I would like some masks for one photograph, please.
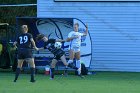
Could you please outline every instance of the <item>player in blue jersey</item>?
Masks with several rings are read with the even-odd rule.
[[[18,63],[15,76],[14,82],[16,82],[20,73],[20,71],[22,67],[24,61],[28,62],[30,64],[31,76],[30,82],[35,82],[34,76],[35,74],[35,67],[33,55],[32,53],[33,49],[38,50],[38,49],[35,44],[35,42],[31,34],[29,33],[28,32],[28,26],[26,25],[22,25],[21,27],[21,31],[22,31],[20,35],[18,36],[16,41],[15,41],[13,45],[18,48]]]
[[[42,40],[45,42],[44,49],[48,49],[50,52],[54,54],[54,58],[53,58],[51,63],[50,66],[50,76],[51,78],[49,79],[53,79],[54,77],[54,71],[56,64],[58,61],[59,60],[61,60],[62,61],[64,65],[77,70],[78,72],[78,68],[71,64],[68,64],[65,57],[65,53],[62,48],[58,48],[54,46],[55,44],[55,42],[66,42],[63,40],[49,39],[48,38],[48,37],[42,34],[40,34],[36,37],[37,41]]]

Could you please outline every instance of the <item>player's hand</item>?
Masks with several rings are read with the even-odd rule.
[[[39,48],[35,47],[33,48],[37,51],[39,51]]]
[[[88,27],[87,23],[85,27],[88,28]]]
[[[42,48],[39,48],[39,50],[44,50],[43,46]]]
[[[67,40],[62,40],[62,43],[65,43],[66,41]]]
[[[57,38],[56,42],[62,42],[62,43],[66,42],[66,40],[58,39]]]

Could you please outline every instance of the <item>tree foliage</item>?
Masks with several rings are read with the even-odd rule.
[[[25,7],[21,6],[12,6],[8,7],[0,7],[0,23],[9,23],[11,25],[15,25],[16,23],[16,17],[28,17],[37,16],[37,6],[23,6]],[[4,4],[36,4],[37,2],[37,0],[0,0],[1,5]]]

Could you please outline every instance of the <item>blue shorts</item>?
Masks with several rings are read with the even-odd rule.
[[[65,52],[61,50],[58,50],[60,51],[56,51],[58,52],[54,54],[54,59],[59,60],[60,60],[60,59],[64,54],[65,56]]]
[[[22,48],[23,49],[18,49],[18,59],[22,59],[33,58],[33,56],[32,49]]]

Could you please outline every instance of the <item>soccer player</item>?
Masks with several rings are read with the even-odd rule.
[[[42,34],[38,34],[40,35],[37,35],[36,39],[37,41],[42,40],[45,42],[44,49],[48,49],[50,52],[54,54],[54,58],[53,58],[51,63],[50,66],[50,79],[53,79],[54,77],[54,72],[56,64],[58,61],[59,60],[61,60],[62,61],[64,65],[77,70],[78,72],[79,70],[79,69],[73,65],[69,63],[69,65],[67,62],[65,57],[65,53],[61,48],[57,48],[54,46],[55,42],[64,42],[64,40],[49,39],[48,38],[48,37]]]
[[[78,75],[81,75],[81,70],[80,56],[80,52],[81,40],[81,36],[86,36],[88,31],[88,27],[86,24],[86,31],[82,33],[78,32],[79,28],[79,24],[77,23],[75,23],[74,26],[74,31],[71,31],[68,35],[68,37],[66,41],[69,42],[70,42],[69,49],[69,59],[68,63],[73,63],[73,60],[75,57],[76,61],[76,66],[79,70],[80,69],[80,71],[78,73]]]
[[[16,41],[15,41],[13,45],[16,47],[17,45],[18,49],[18,63],[16,71],[15,76],[14,82],[16,82],[20,73],[20,71],[22,67],[23,62],[25,61],[29,63],[30,64],[31,76],[30,82],[35,82],[34,76],[35,72],[35,67],[34,60],[32,52],[33,48],[36,50],[38,50],[38,49],[35,44],[35,42],[31,34],[29,33],[28,32],[28,26],[26,25],[22,25],[21,27],[22,33],[18,36]]]

